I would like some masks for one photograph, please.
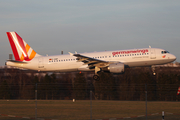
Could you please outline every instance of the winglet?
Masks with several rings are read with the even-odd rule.
[[[70,52],[68,52],[72,57],[74,54]]]

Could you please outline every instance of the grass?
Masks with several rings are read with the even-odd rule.
[[[89,120],[90,118],[91,113],[90,111],[91,109],[89,100],[78,100],[74,103],[70,100],[38,100],[37,105],[37,117],[40,118],[49,119],[70,120]],[[115,118],[128,117],[141,115],[145,115],[146,113],[146,109],[145,102],[143,101],[117,101],[97,100],[93,100],[92,103],[92,118],[95,119],[102,119]],[[31,100],[30,101],[24,100],[9,100],[11,101],[0,100],[0,114],[13,115],[18,116],[31,117],[35,118],[35,101]],[[160,113],[163,111],[171,113],[175,113],[173,115],[167,114],[165,112],[165,116],[166,120],[178,120],[180,119],[180,115],[174,115],[176,114],[180,114],[180,102],[148,102],[147,106],[148,110],[148,114],[156,113]],[[162,119],[161,114],[160,114],[152,116],[148,116],[148,120],[157,120]],[[9,120],[18,120],[21,118],[15,118],[0,116],[0,119]],[[145,120],[145,116],[140,118],[131,118],[131,120]]]

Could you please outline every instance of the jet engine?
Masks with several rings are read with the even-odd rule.
[[[122,63],[112,63],[114,64],[110,64],[108,68],[108,70],[112,73],[123,73],[124,71],[124,64]]]

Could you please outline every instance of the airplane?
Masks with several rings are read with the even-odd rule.
[[[62,55],[44,56],[40,55],[33,50],[16,32],[7,32],[7,34],[15,59],[16,60],[7,60],[6,65],[21,68],[34,70],[41,71],[52,71],[63,72],[84,71],[94,71],[95,73],[93,77],[94,80],[100,80],[98,73],[104,71],[104,72],[117,73],[124,73],[125,68],[128,67],[139,67],[157,65],[164,64],[172,62],[176,60],[176,56],[163,49],[157,48],[150,48],[152,47],[146,48],[135,49],[121,50],[105,51],[101,52],[81,53],[74,52],[76,53],[71,53]]]

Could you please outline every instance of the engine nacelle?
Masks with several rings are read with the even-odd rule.
[[[124,71],[124,64],[122,63],[112,63],[114,64],[110,64],[108,68],[109,71],[113,73],[123,73]]]

